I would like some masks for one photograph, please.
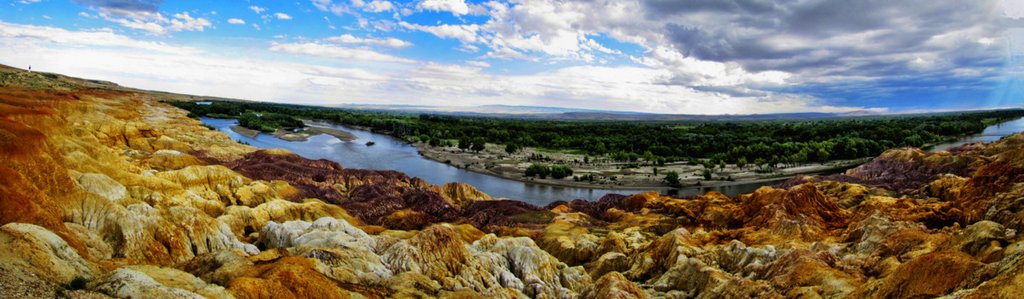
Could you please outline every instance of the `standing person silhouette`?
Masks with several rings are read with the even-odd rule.
[[[28,71],[31,72],[32,70],[31,64],[29,67],[28,65]]]

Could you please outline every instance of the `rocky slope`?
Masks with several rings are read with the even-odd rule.
[[[707,297],[893,297],[1019,298],[1024,295],[1024,243],[1018,233],[1024,225],[1024,135],[1015,135],[990,145],[973,145],[942,153],[925,153],[915,149],[897,149],[841,176],[796,178],[779,188],[765,188],[733,198],[714,193],[681,200],[650,193],[627,196],[609,195],[596,202],[564,201],[540,208],[516,201],[498,201],[464,184],[431,185],[398,172],[349,169],[328,160],[309,160],[281,150],[261,150],[236,143],[157,100],[188,97],[132,90],[97,82],[0,67],[0,221],[0,297],[151,298],[426,298],[674,298]]]

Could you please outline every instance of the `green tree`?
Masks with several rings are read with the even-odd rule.
[[[519,149],[520,148],[516,145],[512,143],[508,143],[505,147],[505,152],[511,155],[512,154],[516,153]]]
[[[710,169],[706,168],[705,167],[702,174],[705,180],[710,180],[712,176]]]
[[[551,168],[546,165],[534,163],[527,168],[525,172],[525,176],[530,177],[538,177],[542,179],[546,178],[551,172]]]
[[[909,146],[918,147],[924,144],[925,142],[923,138],[919,135],[918,134],[914,134],[904,139],[904,144]]]
[[[819,148],[816,153],[816,161],[822,163],[827,162],[830,156],[830,153],[824,148]]]
[[[464,151],[468,149],[472,146],[472,142],[466,139],[459,139],[458,143],[458,147],[459,149]]]
[[[743,170],[748,163],[746,157],[740,157],[737,161],[736,166]]]
[[[564,165],[555,165],[550,168],[550,174],[553,178],[557,179],[561,179],[572,175],[573,174],[573,170],[569,167]]]
[[[674,171],[669,171],[665,176],[663,180],[666,184],[672,187],[677,187],[675,188],[681,187],[681,185],[680,178],[678,173]]]
[[[479,153],[484,150],[482,149],[487,147],[484,145],[487,144],[487,140],[479,137],[474,139],[473,140],[473,144],[474,145],[470,146],[470,150],[473,150],[473,152]]]

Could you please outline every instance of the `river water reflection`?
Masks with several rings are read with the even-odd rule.
[[[943,151],[947,149],[969,143],[981,142],[988,143],[1000,140],[1001,138],[1015,133],[1024,131],[1024,118],[1020,118],[1015,120],[993,125],[988,127],[981,133],[963,137],[951,142],[936,145],[928,149],[931,152]]]

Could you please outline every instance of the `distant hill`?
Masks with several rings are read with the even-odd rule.
[[[638,113],[566,108],[557,108],[557,106],[523,105],[499,104],[491,104],[467,106],[441,105],[388,104],[338,104],[337,108],[360,110],[417,113],[451,114],[466,115],[509,115],[518,116],[541,115],[555,115],[571,113],[598,113],[621,114],[640,114]]]
[[[421,113],[462,116],[499,117],[570,120],[610,120],[683,121],[687,120],[708,121],[757,120],[821,119],[838,117],[876,115],[868,111],[859,111],[848,113],[819,113],[813,112],[797,113],[727,115],[675,114],[663,114],[639,112],[537,106],[495,105],[487,105],[463,107],[452,106],[401,105],[344,104],[333,106],[339,108],[388,112],[411,113]]]

